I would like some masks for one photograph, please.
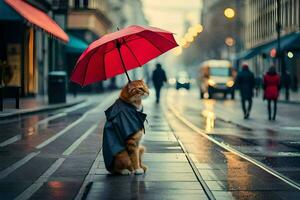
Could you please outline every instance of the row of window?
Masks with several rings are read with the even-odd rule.
[[[104,0],[69,0],[69,3],[70,7],[77,9],[96,9],[103,10],[106,6],[106,1]]]
[[[277,8],[276,0],[247,0],[245,6],[245,29],[244,36],[247,49],[257,45],[261,43],[269,41],[276,37]],[[281,20],[282,34],[286,34],[295,31],[300,30],[300,14],[299,10],[300,2],[299,0],[281,0]]]

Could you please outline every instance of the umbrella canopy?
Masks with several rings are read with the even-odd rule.
[[[141,26],[130,26],[122,30],[105,35],[99,39],[90,44],[86,50],[82,54],[78,60],[71,76],[71,81],[75,82],[83,86],[99,81],[108,79],[120,74],[125,73],[130,81],[127,71],[143,65],[144,64],[178,45],[175,40],[172,33],[158,28]]]

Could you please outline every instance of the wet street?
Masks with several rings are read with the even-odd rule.
[[[297,125],[299,118],[297,108],[292,105],[280,104],[277,122],[267,122],[266,115],[260,114],[265,111],[264,102],[255,101],[253,113],[249,120],[242,119],[239,101],[225,100],[221,99],[213,100],[200,100],[197,91],[193,89],[189,91],[169,89],[163,93],[163,99],[160,105],[154,104],[154,94],[144,101],[144,110],[148,115],[148,122],[146,126],[146,132],[143,142],[147,149],[144,159],[148,169],[146,175],[136,176],[110,176],[105,169],[101,150],[102,130],[105,120],[103,111],[114,101],[118,93],[104,94],[91,98],[85,102],[69,108],[2,120],[0,122],[1,133],[0,144],[0,199],[125,199],[265,199],[300,199],[300,183],[299,132]],[[260,118],[255,117],[258,112]]]

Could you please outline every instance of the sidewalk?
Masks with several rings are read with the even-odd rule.
[[[277,114],[276,121],[268,121],[267,101],[263,101],[262,97],[255,97],[253,100],[252,108],[249,120],[244,120],[241,105],[239,92],[237,91],[235,100],[225,99],[210,99],[200,100],[198,92],[195,88],[195,90],[190,90],[187,95],[189,95],[190,101],[194,103],[201,112],[206,111],[212,111],[216,118],[217,118],[227,122],[243,126],[250,129],[265,129],[272,129],[283,133],[292,130],[290,129],[300,130],[300,124],[299,126],[300,116],[300,105],[297,103],[289,103],[289,102],[277,104]],[[299,97],[299,104],[300,102],[300,96],[298,92],[293,98]],[[193,105],[193,103],[190,104]]]
[[[285,98],[285,90],[283,87],[280,92],[279,99],[279,103],[287,103],[296,104],[300,104],[300,92],[298,91],[299,92],[294,92],[290,90],[290,94],[289,92],[290,97],[289,101],[286,101]],[[255,100],[256,99],[262,100],[263,91],[264,90],[260,89],[259,94],[258,96],[254,96]],[[238,89],[236,92],[239,93]],[[254,93],[255,95],[255,90]]]
[[[161,107],[154,103],[153,99],[147,99],[144,105],[144,110],[148,115],[149,125],[146,124],[146,132],[142,144],[147,148],[144,158],[144,162],[148,167],[146,174],[137,176],[133,175],[125,176],[115,176],[111,175],[106,171],[101,153],[99,153],[78,195],[76,199],[150,199],[203,199],[207,199],[206,195],[203,190],[179,143],[175,137],[167,122]]]
[[[73,95],[68,95],[67,98],[66,103],[52,104],[48,104],[47,96],[41,96],[33,97],[21,98],[20,101],[20,109],[15,109],[15,100],[13,99],[4,99],[3,110],[4,111],[0,111],[0,120],[8,117],[12,117],[20,115],[30,114],[38,112],[68,107],[78,104],[85,101],[86,100],[86,96],[84,95],[80,95],[76,97],[71,96]]]

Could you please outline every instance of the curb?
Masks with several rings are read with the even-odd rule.
[[[5,119],[14,117],[19,116],[27,115],[37,113],[42,112],[59,109],[64,108],[71,107],[78,104],[82,103],[86,101],[86,99],[82,99],[84,100],[80,100],[70,103],[64,103],[51,105],[47,105],[39,108],[25,109],[20,109],[19,111],[11,113],[1,114],[0,115],[0,120],[4,120]]]

